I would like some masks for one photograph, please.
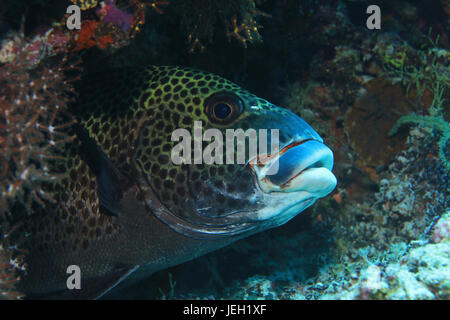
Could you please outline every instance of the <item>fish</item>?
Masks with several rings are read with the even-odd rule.
[[[78,99],[69,109],[78,122],[69,129],[75,138],[64,147],[64,160],[59,160],[54,170],[64,175],[47,187],[57,200],[23,222],[28,234],[25,242],[27,270],[18,286],[29,298],[52,299],[97,299],[116,288],[144,279],[155,272],[193,259],[256,233],[282,225],[310,206],[318,199],[330,194],[338,182],[333,173],[333,153],[316,131],[297,115],[249,92],[236,84],[217,75],[192,68],[168,66],[149,66],[137,68],[124,68],[91,75],[80,82]],[[179,141],[173,141],[173,131],[181,129],[191,132],[196,121],[206,129],[214,129],[225,135],[228,129],[267,130],[270,142],[277,132],[278,146],[275,152],[252,158],[246,154],[244,163],[173,163],[172,152]],[[68,284],[74,265],[79,271],[79,286],[71,288]],[[279,168],[268,174],[275,162]]]

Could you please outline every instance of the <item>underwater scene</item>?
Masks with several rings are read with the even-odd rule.
[[[450,300],[450,2],[446,0],[83,0],[0,0],[0,299],[275,300]]]

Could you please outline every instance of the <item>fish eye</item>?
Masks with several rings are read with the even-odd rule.
[[[236,95],[232,93],[226,92],[219,92],[221,93],[216,93],[207,98],[205,102],[206,113],[210,119],[212,121],[216,123],[225,124],[229,123],[234,120],[242,113],[244,108],[242,100]]]
[[[228,104],[224,103],[218,103],[213,106],[214,110],[213,111],[216,118],[221,119],[225,119],[230,115],[232,111],[230,106]]]

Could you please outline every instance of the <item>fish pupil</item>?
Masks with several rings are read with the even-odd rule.
[[[227,118],[230,114],[231,112],[231,108],[228,104],[222,103],[217,103],[214,108],[214,112],[215,116],[219,119],[223,119]]]

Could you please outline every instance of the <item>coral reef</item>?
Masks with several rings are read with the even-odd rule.
[[[448,98],[449,79],[448,68],[448,51],[438,48],[439,38],[434,41],[428,37],[429,47],[428,51],[414,49],[397,35],[389,34],[378,35],[374,43],[368,41],[363,45],[365,71],[378,77],[365,83],[365,92],[346,113],[345,128],[351,144],[354,149],[367,164],[375,166],[386,165],[392,160],[393,155],[399,152],[404,146],[405,134],[394,135],[402,124],[413,122],[432,125],[441,133],[442,139],[439,143],[441,149],[440,156],[444,161],[445,157],[444,149],[448,130],[442,111],[443,105]],[[369,134],[370,144],[358,138],[363,134],[365,129]],[[425,116],[409,116],[413,112],[420,113],[428,112],[433,118]],[[364,128],[359,125],[361,120],[365,122]]]
[[[449,170],[450,168],[450,163],[446,154],[445,149],[450,138],[450,126],[448,122],[442,116],[420,116],[412,114],[410,115],[406,115],[399,118],[394,127],[390,130],[389,135],[394,135],[402,125],[409,123],[419,125],[426,126],[438,131],[441,136],[438,143],[439,149],[439,157]]]
[[[450,256],[450,243],[447,237],[447,241],[437,244],[431,243],[412,249],[397,261],[382,265],[369,263],[360,271],[359,276],[354,284],[350,287],[337,293],[328,293],[327,291],[319,298],[324,299],[383,299],[402,300],[409,299],[413,300],[444,299],[448,299],[450,295],[450,276],[449,272]]]
[[[51,41],[47,41],[52,33],[47,33],[44,37],[38,36],[27,42],[22,38],[17,38],[8,43],[4,47],[13,48],[7,56],[7,63],[0,67],[0,148],[1,152],[0,165],[3,173],[0,185],[1,195],[0,210],[3,215],[12,203],[19,201],[30,213],[33,202],[44,206],[44,201],[52,201],[52,196],[43,190],[42,183],[52,181],[59,177],[51,172],[49,161],[56,160],[62,156],[57,154],[54,150],[60,148],[72,138],[66,134],[63,129],[71,125],[75,121],[65,109],[67,104],[73,98],[74,90],[70,83],[76,78],[68,78],[64,72],[77,69],[77,61],[70,63],[65,57],[56,65],[50,66],[43,61],[47,51],[52,49],[54,55],[59,51],[59,47],[51,47]]]
[[[22,32],[11,31],[2,41],[0,53],[0,168],[2,175],[0,182],[0,292],[1,298],[16,299],[24,296],[14,288],[20,279],[19,273],[23,273],[26,269],[25,257],[26,253],[20,248],[25,235],[17,231],[23,216],[33,214],[36,206],[43,207],[55,201],[52,194],[46,191],[46,185],[63,177],[52,170],[65,155],[61,152],[66,142],[72,139],[65,130],[76,121],[67,110],[67,105],[76,95],[72,84],[78,77],[80,61],[67,55],[69,36],[56,27],[26,38]]]
[[[346,112],[344,125],[346,133],[349,138],[351,146],[366,163],[375,166],[385,165],[392,161],[393,156],[404,148],[404,143],[406,138],[405,134],[399,135],[394,139],[388,136],[389,131],[393,127],[400,116],[399,114],[405,114],[414,110],[404,94],[402,87],[398,85],[393,85],[387,81],[381,78],[377,78],[366,83],[364,88],[368,91],[357,99],[352,107]],[[366,125],[361,126],[362,119]],[[367,139],[361,139],[361,137],[367,137]]]
[[[269,15],[258,9],[255,0],[211,1],[184,0],[162,1],[153,1],[127,0],[127,7],[124,3],[115,0],[95,1],[73,0],[72,3],[79,5],[83,11],[94,11],[98,19],[85,20],[79,37],[83,36],[82,45],[77,46],[78,49],[84,49],[96,45],[103,49],[107,44],[118,43],[110,38],[115,35],[123,41],[128,38],[133,38],[142,28],[146,20],[146,9],[151,8],[158,14],[166,14],[179,22],[180,30],[184,34],[189,45],[188,51],[192,53],[197,50],[205,51],[204,41],[212,42],[216,32],[217,25],[221,24],[223,28],[223,34],[228,40],[235,39],[245,47],[250,43],[262,41],[259,31],[262,27],[257,21],[259,17],[269,17]],[[92,43],[95,37],[99,43]],[[98,26],[102,26],[103,30],[98,30]],[[117,29],[110,29],[113,25]],[[96,33],[102,34],[102,36],[96,35]]]
[[[212,42],[217,25],[222,24],[224,28],[226,37],[230,40],[234,39],[241,43],[245,48],[248,43],[261,41],[261,37],[259,30],[262,26],[256,21],[260,16],[267,17],[270,16],[257,8],[255,0],[220,0],[216,1],[200,0],[172,0],[171,4],[174,14],[180,16],[180,24],[182,31],[186,33],[190,48],[189,51],[193,52],[197,49],[201,51],[205,50],[204,41]]]
[[[196,260],[156,274],[144,286],[129,288],[123,296],[131,298],[146,297],[172,299],[196,298],[265,299],[450,299],[449,248],[449,104],[449,1],[429,0],[383,2],[382,30],[370,31],[365,28],[366,1],[302,0],[181,0],[159,1],[125,0],[74,0],[70,2],[33,0],[29,1],[7,1],[0,11],[0,169],[3,174],[0,180],[0,216],[2,241],[0,245],[0,298],[21,298],[14,285],[26,265],[13,222],[25,214],[33,214],[33,208],[54,201],[44,185],[62,177],[53,171],[62,155],[61,149],[70,138],[65,131],[74,121],[66,107],[76,94],[73,83],[81,73],[131,65],[156,64],[189,65],[221,74],[260,95],[299,114],[318,131],[335,153],[335,172],[339,182],[335,192],[283,227],[250,238]],[[82,10],[81,30],[66,30],[63,13],[67,3],[78,4]]]

